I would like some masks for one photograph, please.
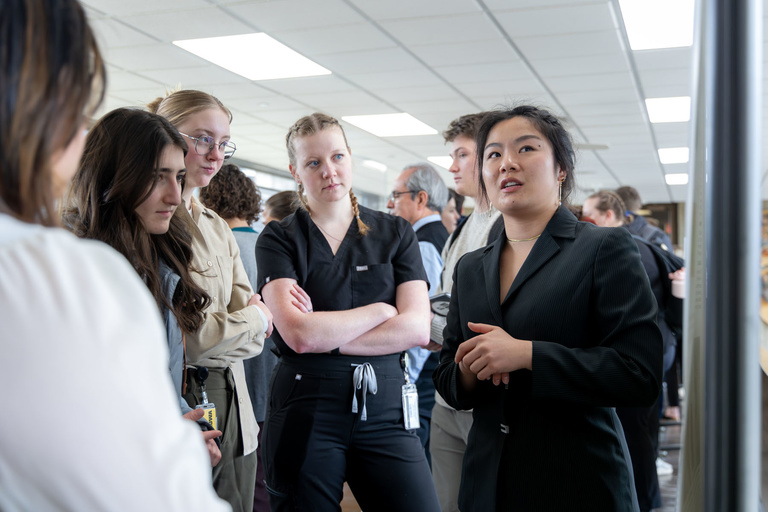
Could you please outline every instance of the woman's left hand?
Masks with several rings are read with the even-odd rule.
[[[460,344],[454,359],[456,363],[474,373],[479,380],[488,380],[493,378],[493,382],[496,386],[501,382],[508,383],[508,374],[519,369],[531,369],[532,361],[532,342],[514,338],[501,328],[493,325],[469,322],[467,327],[471,330],[480,334]]]
[[[294,306],[304,313],[309,313],[313,312],[313,308],[311,300],[309,296],[299,285],[294,283],[292,288],[290,292],[295,300],[291,301]]]

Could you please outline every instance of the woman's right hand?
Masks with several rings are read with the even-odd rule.
[[[254,294],[251,298],[248,303],[249,306],[255,306],[259,308],[265,315],[268,321],[267,329],[265,333],[265,337],[271,336],[273,329],[273,316],[270,310],[262,300],[260,294]]]

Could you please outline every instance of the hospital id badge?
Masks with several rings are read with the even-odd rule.
[[[204,404],[198,405],[194,409],[203,409],[204,413],[203,418],[210,423],[214,430],[218,429],[217,428],[216,419],[216,411],[215,404],[211,403]]]
[[[420,427],[418,403],[418,393],[415,384],[406,384],[402,386],[402,398],[405,428],[407,430],[417,429]]]

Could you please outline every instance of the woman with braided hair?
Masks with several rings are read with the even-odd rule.
[[[337,119],[316,113],[296,121],[286,137],[291,173],[297,183],[303,208],[279,222],[270,222],[262,233],[256,248],[260,290],[274,317],[274,340],[281,356],[273,375],[263,436],[266,483],[273,512],[296,510],[336,511],[343,496],[343,484],[346,479],[364,511],[438,511],[439,507],[426,459],[415,431],[405,430],[402,400],[405,371],[400,352],[429,342],[430,315],[426,279],[415,234],[406,220],[360,206],[352,190],[352,159],[344,132]]]

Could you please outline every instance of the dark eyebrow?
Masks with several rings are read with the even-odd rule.
[[[527,134],[519,137],[512,142],[517,144],[529,139],[535,139],[541,141],[541,137],[533,134]],[[486,145],[485,150],[486,150],[492,147],[501,147],[501,143],[497,143],[493,142],[495,143],[490,143]]]

